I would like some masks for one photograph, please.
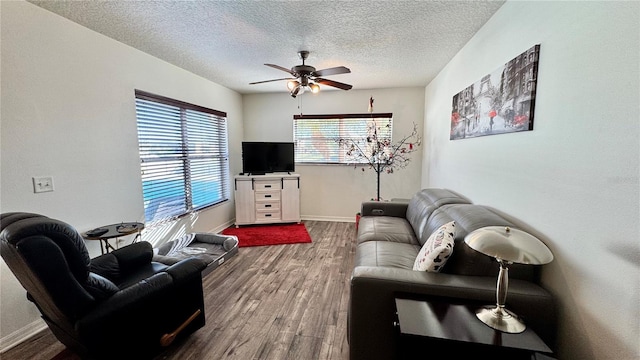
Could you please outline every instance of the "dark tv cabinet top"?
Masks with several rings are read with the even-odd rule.
[[[300,177],[300,175],[296,173],[292,172],[278,172],[274,173],[266,173],[262,174],[258,173],[242,173],[236,176],[237,179],[250,178],[256,178],[267,179],[271,178],[294,177]]]
[[[253,173],[239,173],[239,176],[257,176],[272,175],[276,176],[289,175],[298,175],[294,172],[255,172]]]

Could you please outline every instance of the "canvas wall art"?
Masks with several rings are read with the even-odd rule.
[[[484,77],[453,96],[451,119],[450,140],[533,130],[535,98],[540,45],[535,45]]]

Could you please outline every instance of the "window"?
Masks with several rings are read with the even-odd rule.
[[[354,158],[348,155],[346,150],[339,146],[338,139],[349,139],[364,142],[375,133],[379,140],[386,139],[391,143],[392,125],[392,113],[375,113],[371,114],[314,115],[294,115],[294,122],[295,163],[334,164],[354,164]]]
[[[228,155],[226,120],[226,113],[136,90],[136,109],[145,217],[146,222],[151,223],[172,219],[212,205],[227,201],[229,197]]]

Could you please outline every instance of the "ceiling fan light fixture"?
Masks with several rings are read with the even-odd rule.
[[[305,92],[305,90],[304,86],[298,84],[298,85],[293,88],[293,90],[291,90],[291,96],[294,98],[296,98],[296,96],[301,95]]]
[[[302,65],[297,65],[289,69],[278,65],[265,63],[266,66],[288,73],[291,77],[254,82],[249,84],[260,84],[275,81],[287,80],[287,87],[292,97],[302,94],[306,91],[316,94],[321,90],[319,84],[333,87],[344,90],[352,89],[352,85],[342,83],[324,78],[323,76],[343,74],[351,72],[349,68],[341,66],[317,70],[313,66],[304,64],[309,55],[309,51],[299,51],[298,54],[302,61]]]
[[[293,80],[287,82],[287,89],[288,87],[289,91],[293,91],[294,89],[300,85],[301,84],[297,81]]]

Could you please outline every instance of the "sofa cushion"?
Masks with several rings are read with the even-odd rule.
[[[415,194],[409,202],[406,213],[406,217],[411,225],[416,236],[422,246],[435,229],[430,230],[424,229],[428,219],[435,210],[439,207],[446,204],[470,204],[469,200],[447,189],[429,188],[431,189],[423,189]]]
[[[371,241],[397,242],[406,244],[419,245],[413,231],[412,227],[406,219],[397,217],[383,216],[364,216],[359,220],[357,241],[360,243]]]
[[[422,247],[416,258],[413,266],[413,270],[420,271],[439,272],[445,264],[453,251],[455,234],[455,222],[453,221],[442,226],[432,234]]]
[[[368,266],[391,267],[411,270],[415,261],[417,255],[420,249],[419,245],[392,242],[378,241],[368,241],[357,245],[354,266]]]

